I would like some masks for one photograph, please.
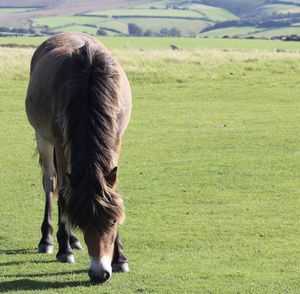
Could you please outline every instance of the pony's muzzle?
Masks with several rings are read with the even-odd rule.
[[[107,281],[111,278],[111,273],[107,271],[103,271],[102,273],[99,273],[95,275],[95,273],[90,269],[88,272],[90,278],[90,282],[94,284],[99,284],[103,283]]]
[[[112,268],[108,258],[103,257],[100,263],[96,261],[92,258],[90,258],[90,267],[88,273],[91,283],[98,284],[103,283],[107,281],[111,278],[112,274]]]

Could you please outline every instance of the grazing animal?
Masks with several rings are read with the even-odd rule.
[[[118,232],[118,226],[122,221],[124,216],[123,201],[116,191],[117,169],[122,136],[129,122],[131,111],[131,89],[124,70],[112,57],[108,51],[97,39],[82,33],[63,33],[51,37],[39,46],[31,59],[30,79],[26,100],[26,110],[28,118],[36,133],[37,148],[40,157],[46,201],[44,218],[41,229],[42,235],[38,248],[40,253],[51,253],[53,249],[52,234],[53,230],[51,216],[53,196],[58,193],[59,222],[57,236],[59,248],[56,259],[61,262],[74,262],[73,249],[81,249],[81,244],[71,231],[77,227],[82,230],[90,259],[89,277],[92,282],[102,283],[110,279],[113,271],[129,271],[128,262],[124,255]]]

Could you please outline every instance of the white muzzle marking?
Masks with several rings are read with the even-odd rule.
[[[112,270],[110,258],[107,256],[105,256],[101,258],[100,262],[95,260],[93,259],[95,258],[90,257],[90,269],[93,273],[93,274],[97,276],[98,275],[100,276],[102,273],[106,271],[109,272],[111,278],[112,272]]]

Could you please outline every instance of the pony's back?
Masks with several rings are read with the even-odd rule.
[[[65,214],[66,218],[72,226],[78,226],[83,229],[94,220],[90,217],[103,218],[102,225],[108,220],[120,220],[123,214],[122,201],[111,188],[107,180],[115,166],[114,157],[118,147],[116,143],[118,130],[117,121],[120,110],[120,77],[119,66],[110,55],[105,47],[95,39],[83,34],[71,34],[59,34],[49,39],[40,46],[33,56],[31,66],[31,79],[28,91],[28,99],[34,100],[36,105],[46,118],[43,123],[36,126],[36,128],[45,128],[49,125],[49,139],[53,141],[54,146],[60,144],[68,163],[70,176],[67,189]]]

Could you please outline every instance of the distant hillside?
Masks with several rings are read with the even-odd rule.
[[[212,5],[218,5],[236,13],[241,18],[240,21],[224,22],[219,22],[203,30],[199,35],[203,37],[225,37],[248,38],[276,38],[297,40],[300,39],[300,0],[267,0],[263,1],[243,0],[203,0],[202,3],[209,3]],[[286,38],[290,36],[293,38]]]
[[[204,0],[202,1],[198,1],[205,4],[224,8],[240,16],[246,15],[253,9],[259,5],[260,5],[267,1],[261,0]]]
[[[300,38],[300,0],[116,0],[112,1],[108,0],[17,0],[6,1],[0,0],[0,35],[7,36],[24,34],[35,35],[51,35],[59,32],[74,31],[86,32],[93,35],[140,36],[212,37],[235,38],[279,38],[283,39],[290,35],[294,39]]]

